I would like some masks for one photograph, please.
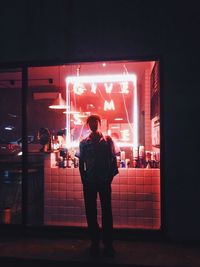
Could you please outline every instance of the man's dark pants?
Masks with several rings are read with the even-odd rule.
[[[100,240],[100,231],[98,222],[97,217],[97,196],[99,192],[100,204],[101,202],[102,220],[102,240],[104,245],[110,247],[108,246],[112,246],[113,236],[113,219],[112,215],[111,194],[111,186],[110,182],[106,182],[108,183],[90,184],[84,184],[83,187],[85,206],[88,229],[92,243],[98,245]]]

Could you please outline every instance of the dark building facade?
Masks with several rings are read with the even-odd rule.
[[[2,68],[40,65],[113,60],[151,60],[158,59],[160,63],[161,93],[161,114],[162,118],[161,133],[162,148],[161,152],[162,164],[162,204],[163,230],[171,240],[200,241],[200,217],[199,213],[200,193],[199,195],[200,185],[198,165],[198,147],[199,137],[197,129],[198,121],[197,115],[199,106],[198,95],[199,80],[198,76],[199,64],[199,42],[198,37],[199,19],[196,1],[192,1],[189,5],[175,0],[172,4],[155,1],[99,1],[26,1],[11,4],[5,2],[1,10],[0,20],[1,28],[0,57],[0,64]]]

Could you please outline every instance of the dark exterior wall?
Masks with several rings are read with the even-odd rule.
[[[199,120],[197,116],[199,107],[197,91],[199,87],[199,43],[197,39],[199,28],[199,21],[197,1],[192,1],[185,4],[181,1],[173,1],[172,5],[157,1],[49,1],[23,1],[13,3],[5,2],[1,8],[0,21],[1,28],[0,63],[23,61],[21,62],[66,61],[74,62],[84,60],[135,59],[151,59],[158,56],[161,60],[161,82],[162,134],[163,147],[162,151],[164,192],[163,192],[165,208],[164,212],[167,234],[171,238],[175,240],[200,240],[200,217],[199,213],[200,193],[200,184],[198,162],[198,147],[199,137],[197,126]]]

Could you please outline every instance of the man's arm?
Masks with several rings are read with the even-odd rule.
[[[81,177],[82,183],[85,175],[84,164],[84,146],[82,142],[81,142],[79,146],[80,151],[79,160],[79,169]]]
[[[107,138],[107,142],[108,141],[110,147],[111,165],[111,173],[112,177],[113,177],[119,173],[117,165],[116,152],[113,140],[112,139],[109,135]]]

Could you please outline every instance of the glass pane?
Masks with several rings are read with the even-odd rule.
[[[80,226],[86,226],[86,222],[82,186],[78,166],[79,142],[89,134],[89,130],[86,126],[86,119],[89,114],[99,114],[101,118],[101,132],[112,137],[119,150],[118,158],[119,174],[114,179],[112,185],[112,191],[114,227],[123,228],[160,229],[160,223],[160,105],[159,62],[151,61],[140,62],[124,61],[104,62],[84,63],[59,66],[29,68],[29,90],[28,133],[33,140],[29,145],[29,162],[30,168],[29,179],[30,183],[29,190],[30,207],[29,224]],[[98,207],[99,223],[101,223],[100,215],[101,211],[98,199]]]
[[[22,125],[21,102],[22,80],[22,74],[21,69],[1,69],[0,72],[0,138],[0,224],[17,224],[21,223],[21,208],[22,174],[22,168],[21,164],[22,160],[21,156],[22,154],[22,146],[21,131]]]

